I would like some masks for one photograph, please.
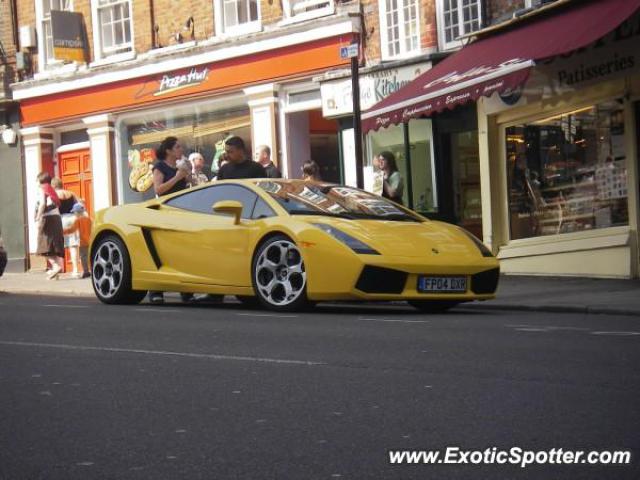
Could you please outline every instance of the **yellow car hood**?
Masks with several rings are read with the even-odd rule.
[[[328,224],[362,241],[383,255],[421,258],[431,256],[434,248],[441,254],[452,254],[458,257],[476,258],[482,254],[470,238],[456,226],[434,221],[422,222],[381,221],[375,220],[347,220],[338,218],[322,217],[317,216],[307,218],[308,223],[323,223]]]

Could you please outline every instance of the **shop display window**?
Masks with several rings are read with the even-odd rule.
[[[365,186],[374,193],[381,194],[382,188],[380,173],[373,161],[374,157],[384,150],[394,153],[398,169],[404,181],[403,203],[416,211],[423,213],[432,213],[438,211],[434,160],[432,144],[432,136],[431,119],[414,119],[409,122],[408,129],[410,159],[407,159],[404,137],[404,125],[396,125],[367,134],[367,153],[365,157]]]
[[[244,140],[248,158],[252,157],[250,114],[248,108],[236,108],[225,106],[219,109],[212,107],[207,108],[193,106],[168,109],[162,112],[144,114],[121,120],[117,125],[120,139],[120,185],[123,203],[129,203],[143,201],[154,197],[150,166],[156,158],[155,150],[166,136],[176,136],[183,147],[184,155],[188,157],[191,152],[198,152],[202,154],[206,163],[204,171],[210,179],[218,173],[220,155],[224,152],[224,139],[231,135],[238,135]]]
[[[450,134],[451,164],[453,183],[453,205],[457,223],[480,238],[482,238],[482,209],[480,179],[478,136],[477,129],[468,131],[458,132]]]
[[[625,128],[622,104],[617,101],[611,101],[537,121],[510,127],[506,131],[509,207],[511,238],[515,239],[584,231],[628,224],[627,177],[625,150]]]

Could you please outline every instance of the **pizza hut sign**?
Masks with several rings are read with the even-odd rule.
[[[158,89],[154,94],[154,96],[158,96],[186,88],[198,85],[205,81],[208,77],[209,69],[206,67],[199,70],[195,66],[187,73],[172,75],[163,75],[159,83]]]

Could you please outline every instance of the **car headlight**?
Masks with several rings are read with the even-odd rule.
[[[460,227],[460,230],[471,239],[480,251],[483,257],[493,257],[493,255],[491,251],[474,235],[469,232],[463,228]]]
[[[380,253],[363,242],[329,225],[321,223],[313,223],[313,225],[346,245],[356,253],[361,254],[380,255]]]

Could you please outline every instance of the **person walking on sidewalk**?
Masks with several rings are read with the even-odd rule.
[[[56,278],[63,269],[64,265],[64,243],[62,223],[59,208],[60,204],[60,200],[51,184],[51,176],[46,172],[41,172],[37,177],[40,188],[35,218],[38,230],[36,255],[37,254],[45,257],[47,262],[47,278],[52,279]]]
[[[74,234],[78,240],[77,253],[72,259],[73,265],[73,276],[76,278],[86,278],[90,276],[88,264],[88,249],[92,225],[92,221],[86,213],[84,206],[80,203],[76,203],[72,208],[71,213],[76,217],[68,228],[64,230],[64,235]],[[82,266],[82,275],[79,274],[78,263],[78,256]]]
[[[181,145],[175,136],[167,136],[161,143],[156,152],[157,159],[152,166],[154,191],[158,197],[186,189],[188,185],[187,180],[192,172],[184,168],[178,168],[177,163],[183,156],[183,150]],[[156,304],[160,304],[164,303],[164,297],[163,292],[157,291],[149,291],[149,302]],[[189,293],[181,293],[182,300],[186,302],[191,300],[193,295]]]

